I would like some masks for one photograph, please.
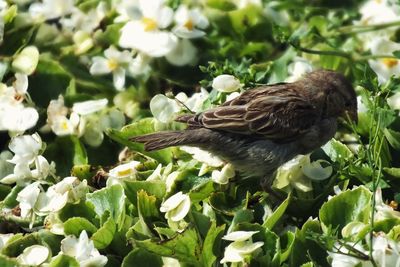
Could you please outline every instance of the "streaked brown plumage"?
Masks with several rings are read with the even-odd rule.
[[[342,74],[327,70],[319,70],[307,74],[305,77],[293,83],[283,83],[258,87],[247,91],[234,99],[216,107],[195,115],[186,115],[180,116],[175,120],[188,124],[187,130],[161,132],[132,138],[133,141],[144,143],[146,150],[150,151],[172,146],[186,145],[199,147],[209,151],[234,164],[234,166],[246,176],[270,177],[273,172],[282,164],[297,155],[309,153],[329,141],[335,133],[337,128],[337,118],[341,116],[345,117],[349,115],[351,119],[357,120],[357,105],[356,94],[351,84]]]

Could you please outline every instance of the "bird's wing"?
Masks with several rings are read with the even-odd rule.
[[[268,86],[254,89],[247,91],[240,96],[218,107],[205,111],[194,118],[190,121],[199,123],[203,127],[211,129],[221,130],[246,135],[255,134],[278,141],[289,141],[305,131],[315,123],[320,118],[320,113],[316,107],[306,100],[290,84],[284,85]]]

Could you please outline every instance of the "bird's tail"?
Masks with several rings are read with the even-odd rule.
[[[173,146],[185,145],[188,141],[188,131],[163,131],[165,132],[160,132],[139,136],[134,137],[129,140],[136,142],[143,143],[146,151],[150,151],[157,150]]]

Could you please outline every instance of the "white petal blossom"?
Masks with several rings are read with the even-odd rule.
[[[222,74],[214,78],[212,83],[212,87],[217,90],[221,92],[225,92],[228,93],[236,91],[241,88],[241,85],[239,80],[235,77],[231,75],[226,74]]]
[[[137,50],[152,57],[161,57],[166,55],[172,51],[175,47],[177,45],[178,39],[175,35],[170,32],[163,30],[171,24],[173,17],[173,11],[170,7],[166,6],[163,0],[139,0],[139,10],[141,14],[140,19],[135,19],[128,22],[122,27],[119,42],[119,46],[126,48],[132,48]]]
[[[17,262],[21,264],[22,265],[34,266],[38,266],[45,262],[48,258],[50,254],[50,252],[49,248],[41,245],[32,245],[32,246],[25,248],[22,253],[17,258]]]
[[[400,59],[389,57],[391,58],[385,58],[370,60],[368,61],[371,67],[376,73],[378,76],[378,81],[382,84],[388,81],[392,75],[398,76],[400,72]],[[400,50],[400,44],[389,40],[385,38],[374,38],[369,44],[371,51],[371,55],[392,55],[393,52]]]
[[[193,9],[189,9],[186,5],[180,5],[175,14],[175,19],[176,25],[173,29],[174,34],[181,38],[187,39],[203,37],[205,34],[204,29],[208,27],[209,23],[207,19],[198,8]]]
[[[61,241],[61,253],[72,257],[76,259],[79,263],[81,267],[97,266],[100,267],[104,266],[107,262],[107,257],[100,254],[98,250],[94,246],[93,241],[89,239],[87,234],[84,229],[80,234],[79,238],[72,236],[68,236]]]
[[[89,70],[92,75],[102,75],[112,73],[113,77],[114,87],[118,90],[122,90],[125,85],[125,75],[126,69],[128,69],[130,65],[133,60],[132,56],[130,52],[126,50],[122,51],[118,51],[114,46],[110,46],[109,48],[104,51],[104,57],[98,56],[93,57],[93,63]]]
[[[19,72],[28,75],[32,74],[36,68],[39,60],[39,50],[34,46],[27,46],[16,56],[12,63],[12,67],[18,71]]]
[[[231,178],[232,178],[235,176],[235,172],[234,168],[232,164],[227,164],[220,170],[222,171],[214,170],[212,173],[212,179],[215,183],[222,184],[227,184]]]
[[[264,242],[257,242],[253,243],[250,238],[259,231],[236,231],[226,235],[221,238],[225,240],[234,241],[226,247],[224,252],[224,256],[220,263],[225,263],[230,262],[234,263],[239,262],[245,262],[245,257],[251,254],[264,245]]]
[[[105,98],[102,99],[85,101],[83,102],[78,102],[73,104],[72,111],[73,111],[80,115],[88,115],[99,111],[103,109],[107,106],[108,102],[109,101]]]
[[[172,220],[173,222],[177,222],[181,220],[186,216],[190,209],[191,203],[189,196],[180,192],[179,192],[169,198],[164,202],[162,204],[159,211],[167,213],[164,216],[168,219]]]

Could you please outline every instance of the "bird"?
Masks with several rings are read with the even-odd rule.
[[[357,123],[357,98],[355,90],[350,82],[343,74],[330,70],[321,69],[307,73],[300,79],[291,83],[280,83],[260,86],[247,90],[235,98],[217,106],[196,114],[185,114],[178,116],[175,121],[187,124],[186,129],[177,131],[165,131],[132,137],[131,141],[143,143],[145,151],[152,151],[174,146],[192,146],[200,148],[209,152],[232,164],[237,171],[244,177],[258,177],[263,188],[269,188],[272,184],[276,170],[283,164],[300,154],[308,154],[327,143],[335,134],[337,130],[337,122],[339,117]]]

